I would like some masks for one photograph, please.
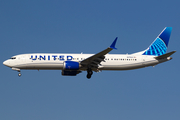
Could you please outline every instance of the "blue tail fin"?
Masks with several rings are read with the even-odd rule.
[[[150,55],[159,56],[165,54],[168,46],[170,35],[171,35],[172,27],[166,27],[158,36],[154,41],[143,54],[144,55]]]

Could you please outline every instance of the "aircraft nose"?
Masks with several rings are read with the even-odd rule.
[[[7,60],[3,62],[4,65],[9,67],[9,61]]]

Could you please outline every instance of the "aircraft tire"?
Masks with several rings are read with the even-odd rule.
[[[19,78],[22,74],[20,73],[18,73]]]
[[[91,77],[91,75],[89,74],[87,74],[87,78],[90,79]]]

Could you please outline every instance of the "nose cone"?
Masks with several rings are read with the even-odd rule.
[[[8,60],[7,60],[3,62],[4,65],[9,67],[10,65]]]

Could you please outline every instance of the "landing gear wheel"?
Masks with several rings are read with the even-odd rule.
[[[89,67],[87,70],[87,78],[90,79],[92,74],[93,74],[93,72]]]
[[[19,78],[22,74],[20,73],[18,73]]]
[[[91,77],[91,75],[89,74],[87,74],[87,78],[90,79]]]

